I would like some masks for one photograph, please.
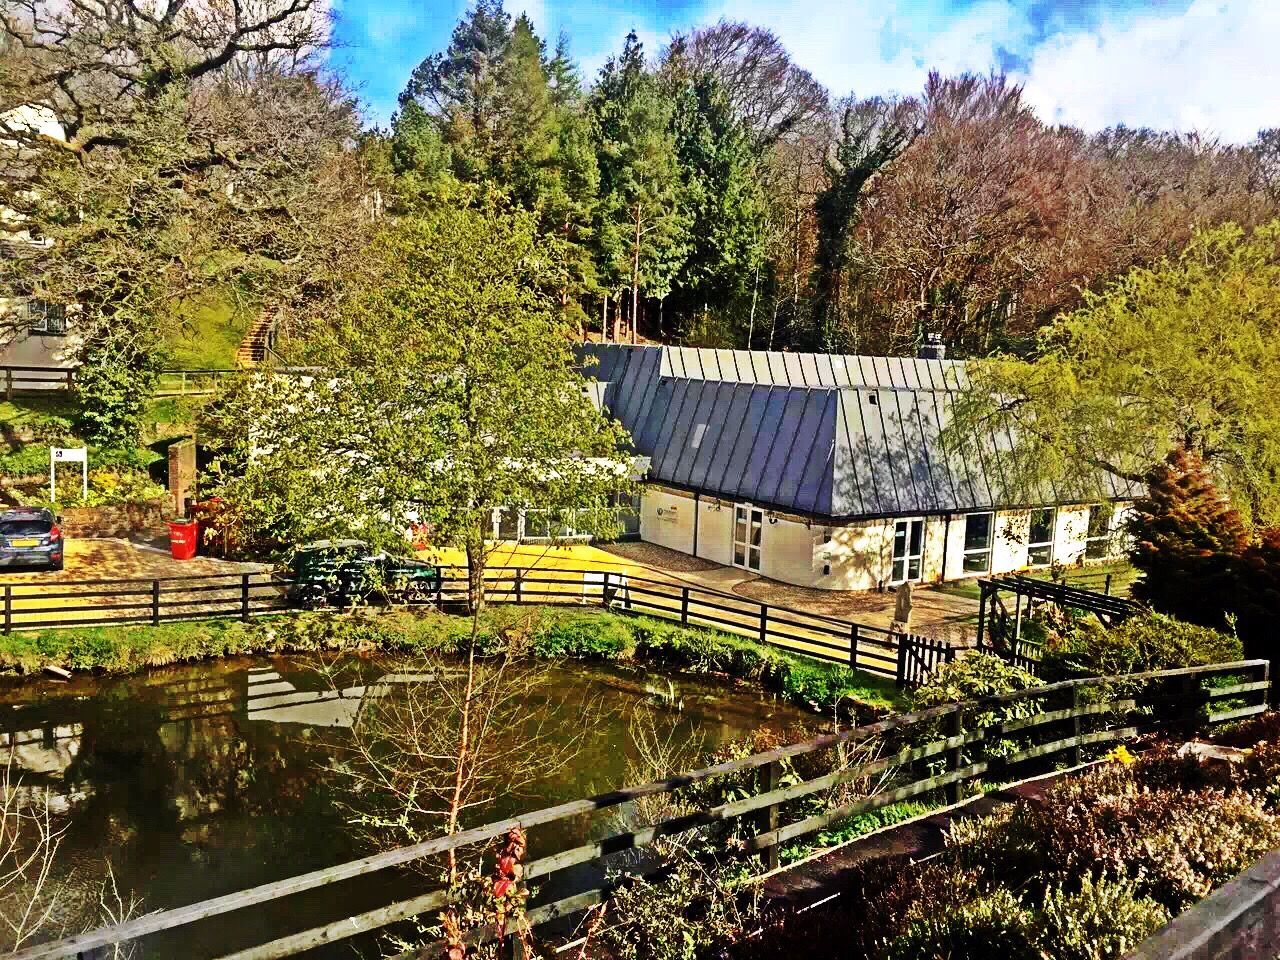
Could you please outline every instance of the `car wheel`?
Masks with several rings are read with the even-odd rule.
[[[51,564],[51,569],[54,571],[62,571],[64,568],[64,558],[59,558]]]

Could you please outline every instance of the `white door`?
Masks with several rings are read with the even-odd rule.
[[[918,518],[895,521],[895,525],[890,582],[894,584],[921,580],[922,568],[924,521]]]
[[[763,520],[763,511],[747,505],[736,505],[735,511],[733,558],[733,565],[756,571],[760,570]]]

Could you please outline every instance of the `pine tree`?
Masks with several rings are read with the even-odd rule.
[[[1225,612],[1233,606],[1232,568],[1250,539],[1240,515],[1219,492],[1204,462],[1194,453],[1180,446],[1148,473],[1148,495],[1135,501],[1126,526],[1132,540],[1130,559],[1147,576],[1133,587],[1135,596],[1159,610],[1188,621],[1221,628],[1225,626]]]
[[[547,72],[550,79],[553,103],[561,110],[578,107],[582,99],[582,84],[578,69],[569,52],[569,38],[563,31],[558,38],[554,55],[547,65]]]
[[[558,118],[544,61],[544,47],[527,16],[521,15],[516,22],[502,60],[498,77],[499,111],[495,128],[496,180],[516,202],[531,210],[538,210],[555,177],[553,169],[558,151]]]
[[[465,15],[455,28],[448,48],[423,60],[414,70],[400,100],[402,109],[411,101],[416,101],[434,116],[449,147],[454,172],[461,180],[475,182],[486,180],[494,174],[498,148],[498,124],[503,104],[502,74],[504,57],[512,38],[511,16],[503,9],[502,0],[477,0],[476,6]]]
[[[642,295],[661,299],[670,293],[672,282],[687,255],[688,227],[671,123],[673,105],[646,71],[642,45],[633,31],[628,36],[621,55],[610,59],[603,68],[590,106],[597,126],[601,190],[597,232],[597,247],[606,284],[629,290],[631,338],[636,338]]]
[[[709,303],[731,308],[736,315],[746,314],[749,328],[740,335],[749,342],[751,335],[752,308],[739,309],[754,291],[763,257],[763,241],[765,233],[765,202],[758,178],[760,156],[744,126],[734,118],[727,99],[713,78],[704,74],[681,86],[672,123],[687,209],[691,218],[689,253],[675,280],[674,311],[688,316]]]

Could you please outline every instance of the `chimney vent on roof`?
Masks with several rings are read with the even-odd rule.
[[[946,347],[941,335],[937,333],[928,333],[918,350],[918,358],[928,360],[940,360],[945,359]]]

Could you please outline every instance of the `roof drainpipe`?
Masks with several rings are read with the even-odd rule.
[[[694,491],[694,512],[693,545],[692,553],[694,557],[698,557],[698,541],[700,513],[700,492]]]

